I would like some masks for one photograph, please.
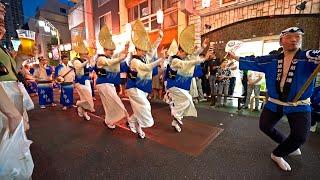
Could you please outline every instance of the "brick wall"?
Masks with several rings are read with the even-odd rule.
[[[202,35],[201,39],[208,38],[210,39],[210,41],[217,42],[214,47],[220,56],[225,54],[224,49],[226,44],[229,40],[242,39],[253,39],[256,37],[268,37],[272,35],[277,35],[285,28],[294,25],[301,27],[305,31],[305,35],[303,37],[302,49],[317,49],[319,48],[320,26],[320,15],[312,14],[302,16],[301,18],[299,15],[285,16],[287,15],[277,16],[271,18],[265,17],[261,17],[253,19],[249,19],[216,29],[207,33]]]
[[[298,15],[302,17],[308,14],[320,14],[320,0],[307,0],[307,2],[305,10],[300,12],[296,9],[296,5],[301,3],[301,0],[236,0],[236,3],[232,3],[228,5],[220,5],[221,0],[211,0],[211,6],[208,8],[201,8],[201,0],[194,0],[195,4],[196,13],[189,16],[189,24],[196,24],[196,44],[199,44],[202,35],[209,32],[226,26],[234,23],[256,18],[261,17],[267,17],[272,18],[279,15]],[[211,25],[211,29],[205,29],[205,24]]]

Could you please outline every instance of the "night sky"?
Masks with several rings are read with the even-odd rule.
[[[24,19],[26,20],[30,17],[34,17],[36,8],[39,6],[43,5],[46,1],[51,1],[49,0],[21,0],[23,1],[23,5],[24,17],[25,15]],[[59,0],[60,2],[68,4],[68,0]],[[57,0],[53,0],[55,1]]]

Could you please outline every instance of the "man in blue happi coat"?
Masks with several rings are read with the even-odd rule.
[[[278,143],[278,145],[271,154],[272,161],[275,161],[280,168],[285,171],[291,171],[291,167],[283,158],[288,155],[301,155],[300,146],[305,143],[308,136],[311,122],[311,114],[310,99],[313,89],[312,85],[307,88],[297,102],[293,102],[293,100],[299,91],[320,62],[320,50],[311,50],[305,51],[300,49],[302,42],[302,37],[304,33],[302,29],[296,27],[292,27],[282,31],[280,35],[280,44],[283,48],[283,52],[278,55],[270,55],[258,57],[251,56],[243,57],[234,56],[236,55],[231,52],[228,53],[228,57],[234,59],[239,60],[240,70],[251,70],[265,73],[266,80],[266,84],[268,91],[268,101],[264,108],[260,118],[260,129],[273,140]],[[287,116],[290,127],[290,133],[287,137],[274,127],[285,114]]]

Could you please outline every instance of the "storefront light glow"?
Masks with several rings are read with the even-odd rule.
[[[64,44],[64,50],[66,51],[70,51],[72,47],[71,44],[72,43],[67,43],[69,44]]]
[[[49,26],[45,25],[47,26],[44,26],[44,31],[50,33],[51,30]]]
[[[132,28],[130,23],[127,23],[126,26],[126,31],[127,33],[131,33]]]
[[[52,29],[51,34],[54,36],[58,35],[57,34],[57,32],[53,30]]]
[[[45,22],[41,20],[39,20],[38,23],[40,27],[45,27]]]
[[[65,49],[64,50],[64,45],[59,45],[59,49],[60,51],[64,51]]]
[[[157,22],[158,24],[162,24],[164,19],[164,15],[162,10],[160,9],[159,9],[156,14],[157,18]]]
[[[87,41],[85,40],[83,40],[83,44],[84,43],[86,47],[89,47],[89,45]]]
[[[202,0],[202,7],[205,8],[210,7],[210,4],[211,0]]]

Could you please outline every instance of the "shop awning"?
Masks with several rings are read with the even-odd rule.
[[[126,7],[128,8],[128,9],[133,7],[137,5],[141,2],[146,1],[144,0],[125,0]]]
[[[172,28],[164,30],[164,36],[161,42],[160,46],[169,46],[171,43],[173,39],[177,39],[175,40],[178,41],[178,34],[176,26],[175,28]],[[149,37],[151,42],[155,42],[155,41],[159,36],[159,35],[158,31],[154,32],[149,33]]]

